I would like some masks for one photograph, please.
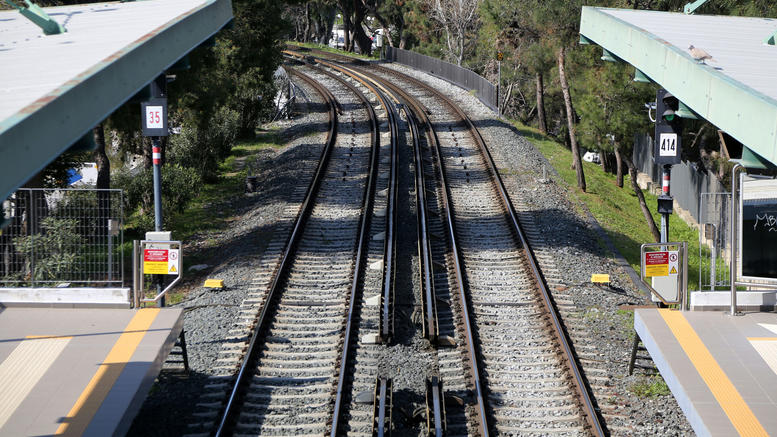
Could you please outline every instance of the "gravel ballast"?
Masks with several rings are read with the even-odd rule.
[[[603,247],[598,225],[546,160],[530,142],[466,91],[445,81],[396,64],[389,64],[394,68],[428,82],[458,102],[469,115],[486,141],[514,204],[521,203],[542,235],[546,249],[553,259],[547,265],[540,259],[540,267],[559,272],[552,285],[556,298],[571,300],[571,318],[565,321],[584,329],[596,348],[597,366],[603,373],[595,375],[606,396],[596,400],[603,410],[611,411],[612,423],[607,423],[613,435],[693,435],[692,431],[671,393],[650,397],[635,395],[634,390],[652,381],[649,371],[637,370],[633,376],[626,375],[633,334],[631,314],[617,309],[623,304],[642,305],[649,303],[625,271]],[[179,371],[180,365],[166,364],[128,435],[140,436],[185,434],[204,386],[213,372],[221,345],[233,324],[268,241],[281,228],[290,226],[283,218],[290,193],[300,188],[319,157],[323,133],[303,136],[308,125],[325,125],[326,115],[315,105],[306,105],[302,116],[276,124],[291,140],[281,150],[265,150],[253,159],[260,186],[258,192],[211,206],[222,209],[230,224],[226,230],[200,235],[187,243],[186,249],[209,267],[194,276],[203,281],[205,277],[224,279],[225,290],[209,290],[190,282],[188,296],[178,305],[186,310],[184,324],[192,371],[188,376]],[[410,320],[416,301],[397,306],[397,336],[406,339],[390,347],[380,365],[402,387],[415,386],[429,370],[407,358],[429,355],[431,350],[424,344],[411,341],[413,328]],[[400,271],[413,277],[397,278],[398,284],[404,284],[398,295],[409,295],[409,287],[418,290],[414,242],[398,243],[401,261]],[[589,281],[592,273],[610,273],[612,282],[610,289],[592,286]],[[399,397],[409,405],[417,406],[424,400],[417,393],[405,390]],[[403,211],[413,211],[407,186],[400,186]],[[406,185],[411,183],[411,165],[403,159],[400,174]],[[401,217],[403,231],[414,232],[415,218]],[[544,166],[550,181],[542,181]]]
[[[613,408],[616,423],[607,423],[613,435],[670,436],[694,434],[672,394],[667,394],[650,397],[639,396],[634,393],[639,388],[656,380],[650,376],[653,372],[636,370],[633,376],[628,376],[628,364],[633,338],[633,326],[631,314],[618,310],[620,305],[649,305],[649,299],[639,291],[624,268],[618,265],[612,254],[605,253],[599,226],[582,203],[575,199],[574,194],[539,151],[509,123],[496,117],[494,113],[469,92],[446,81],[397,64],[388,64],[393,68],[423,80],[445,93],[462,107],[479,130],[490,150],[513,203],[525,203],[553,255],[553,268],[561,273],[559,288],[571,299],[598,353],[598,364],[606,370],[605,376],[595,375],[607,380],[610,395],[597,401],[601,409]],[[612,281],[610,288],[595,287],[589,281],[593,273],[609,273]],[[540,259],[540,268],[546,268]]]

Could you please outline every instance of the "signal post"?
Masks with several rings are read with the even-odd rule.
[[[142,135],[152,137],[153,186],[154,195],[155,233],[163,232],[163,215],[161,197],[161,137],[168,136],[168,112],[166,90],[167,79],[166,74],[161,74],[149,84],[150,98],[141,104]],[[157,293],[161,295],[160,306],[164,308],[165,298],[162,292],[162,275],[156,275]]]
[[[673,212],[673,199],[670,192],[671,166],[681,162],[682,146],[681,138],[682,128],[680,118],[676,113],[679,107],[679,100],[664,89],[658,89],[656,96],[656,117],[654,151],[653,155],[655,164],[662,167],[662,193],[658,198],[658,211],[661,215],[661,242],[668,242],[669,215]]]
[[[657,211],[661,214],[660,243],[669,243],[669,217],[673,210],[673,200],[670,190],[671,171],[672,165],[681,163],[682,154],[681,122],[679,117],[676,113],[679,107],[679,100],[664,89],[658,89],[656,96],[656,116],[654,150],[653,156],[655,164],[660,166],[662,171],[662,192],[657,201]],[[676,276],[678,270],[674,270],[674,278],[670,273],[659,275],[649,274],[652,284],[651,289],[654,294],[651,299],[659,306],[663,306],[668,302],[665,298],[656,296],[677,296],[680,288]],[[668,250],[668,245],[663,245],[659,248],[664,251]]]

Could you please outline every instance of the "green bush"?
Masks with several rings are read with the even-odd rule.
[[[166,223],[172,214],[182,212],[190,200],[199,194],[202,183],[202,179],[196,170],[178,165],[164,165],[161,170],[162,178],[162,199],[163,217]],[[153,210],[154,206],[153,191],[153,169],[144,169],[137,173],[123,172],[114,176],[115,186],[124,190],[125,194],[125,204],[128,212],[140,208],[141,218],[141,227],[145,229],[152,229],[154,221]]]
[[[84,244],[84,238],[77,232],[78,226],[78,219],[60,219],[50,216],[43,219],[40,224],[41,232],[33,236],[15,237],[14,242],[17,251],[28,260],[24,271],[20,273],[21,279],[29,279],[32,275],[29,263],[34,254],[35,265],[34,280],[65,280],[77,277],[82,258],[81,250]]]
[[[184,167],[194,169],[202,180],[213,183],[218,178],[218,166],[220,161],[227,157],[235,141],[239,123],[239,115],[236,111],[223,107],[217,110],[212,117],[208,119],[207,124],[204,128],[185,122],[180,134],[170,137],[170,147],[167,154],[167,158],[170,163],[174,163]]]

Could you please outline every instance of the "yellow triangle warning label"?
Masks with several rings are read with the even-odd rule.
[[[672,274],[676,274],[678,273],[675,267],[673,266],[670,271],[669,273]]]
[[[171,273],[177,272],[176,268],[174,267],[176,266],[170,266],[169,271]]]

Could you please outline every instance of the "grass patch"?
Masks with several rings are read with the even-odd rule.
[[[277,129],[258,132],[255,140],[238,142],[232,149],[229,156],[219,164],[219,178],[216,182],[204,184],[198,196],[189,203],[183,212],[174,214],[165,226],[171,230],[173,239],[185,242],[190,241],[195,234],[224,229],[228,224],[228,220],[234,211],[228,206],[231,201],[243,195],[245,186],[245,177],[256,171],[249,166],[251,158],[259,152],[269,148],[278,149],[286,144]],[[144,238],[139,228],[139,212],[135,211],[128,217],[124,244],[121,248],[125,260],[131,260],[132,240]],[[167,295],[166,302],[167,306],[184,300],[184,293],[175,288]],[[184,268],[206,261],[196,256],[188,255],[184,257]],[[202,237],[206,240],[205,248],[215,244],[215,239]],[[152,281],[150,275],[145,282],[147,287],[151,287]],[[147,297],[153,297],[153,293],[148,292]],[[126,269],[131,273],[131,264]]]
[[[352,52],[348,52],[343,50],[330,47],[326,45],[315,43],[305,43],[293,41],[287,41],[286,44],[293,46],[295,45],[301,47],[319,50],[325,52],[352,57],[365,60],[375,60],[380,59],[380,50],[378,49],[372,51],[372,55],[370,56],[365,55]]]
[[[633,340],[634,332],[634,313],[633,311],[618,309],[615,315],[615,323],[618,328],[624,333],[629,340]]]
[[[645,379],[639,382],[633,384],[629,387],[629,391],[640,397],[647,398],[654,398],[668,395],[671,393],[666,383],[660,376],[656,375]]]
[[[232,211],[222,207],[235,198],[243,195],[245,186],[245,177],[257,170],[250,167],[251,157],[261,151],[268,148],[278,148],[284,146],[277,129],[258,133],[256,140],[240,142],[233,147],[229,155],[219,166],[220,177],[216,182],[204,184],[199,195],[186,208],[183,213],[175,215],[170,222],[170,226],[176,239],[186,241],[196,233],[205,231],[222,229],[226,226],[228,218]]]
[[[624,178],[624,188],[618,188],[615,183],[616,179],[614,174],[605,173],[598,164],[583,162],[587,191],[583,192],[577,188],[576,172],[571,168],[572,158],[571,151],[533,128],[513,122],[515,126],[521,134],[531,141],[548,160],[569,188],[574,197],[585,205],[606,232],[618,250],[638,273],[640,266],[640,247],[642,243],[653,242],[653,238],[645,221],[637,198],[632,189],[628,174]],[[688,241],[688,284],[689,290],[698,289],[699,261],[698,232],[680,219],[677,214],[671,214],[669,225],[669,241]],[[651,210],[656,224],[660,224],[660,216],[656,211],[657,197],[643,190],[647,204]]]

